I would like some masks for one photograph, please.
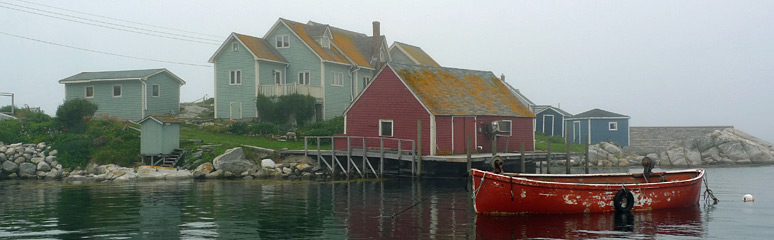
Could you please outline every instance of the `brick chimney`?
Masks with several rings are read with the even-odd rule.
[[[373,37],[377,37],[381,36],[380,31],[380,22],[378,21],[374,21],[372,22],[373,26]]]

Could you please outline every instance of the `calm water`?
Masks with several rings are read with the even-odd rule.
[[[752,239],[769,238],[774,232],[774,186],[774,166],[741,168],[707,168],[710,187],[721,201],[718,205],[692,208],[663,211],[637,212],[632,215],[598,214],[500,217],[478,216],[472,212],[471,200],[461,180],[414,181],[406,179],[325,183],[252,181],[170,181],[105,184],[66,185],[59,182],[0,181],[0,238],[68,239],[81,238],[108,239],[176,239],[247,238],[279,239],[298,238],[339,239],[385,238],[392,239],[475,239],[551,238],[700,239]],[[755,203],[743,203],[740,198],[748,192],[756,197]]]

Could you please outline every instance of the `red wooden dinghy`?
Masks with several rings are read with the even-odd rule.
[[[501,215],[522,214],[548,214],[587,213],[625,211],[641,211],[692,206],[699,203],[701,192],[701,182],[704,177],[704,169],[698,169],[658,172],[653,172],[646,181],[642,173],[590,174],[514,174],[510,173],[498,174],[472,169],[474,206],[476,213]]]

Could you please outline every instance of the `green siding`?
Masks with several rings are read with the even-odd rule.
[[[255,60],[248,50],[243,47],[245,46],[240,46],[239,51],[234,52],[231,48],[225,49],[215,58],[215,90],[216,118],[230,118],[230,114],[234,114],[235,118],[239,118],[240,114],[243,118],[256,117],[255,98],[255,80]],[[230,72],[233,70],[241,70],[242,81],[241,85],[230,85]],[[233,108],[230,106],[241,105],[242,113],[231,113],[232,109],[236,110],[240,108]],[[232,39],[226,46],[230,46],[236,40]]]
[[[282,24],[279,24],[275,30],[266,36],[266,40],[274,46],[275,44],[275,37],[282,35],[289,35],[289,48],[277,48],[277,50],[289,63],[287,71],[290,75],[287,75],[287,83],[298,83],[298,72],[309,71],[310,73],[310,86],[321,86],[320,84],[321,80],[320,67],[321,60],[313,51],[308,48],[302,40],[298,38],[286,27]],[[268,79],[271,81],[263,81],[263,75],[262,77],[261,84],[266,84],[265,82],[269,82],[268,84],[274,84],[273,80],[270,75]],[[261,70],[263,73],[263,66]]]
[[[140,80],[130,80],[126,81],[109,81],[82,83],[71,83],[65,84],[66,92],[65,100],[69,100],[77,98],[85,98],[85,90],[87,86],[94,86],[94,97],[86,99],[98,105],[98,109],[95,115],[107,114],[118,118],[122,120],[139,120],[143,118],[142,113],[142,106],[141,102],[142,96],[142,88]],[[112,97],[114,85],[122,85],[122,95],[119,97]]]
[[[396,48],[398,47],[395,47],[390,53],[391,61],[403,64],[409,64],[414,65],[417,63],[415,63],[407,56],[401,51]]]
[[[351,95],[352,83],[352,76],[350,76],[349,67],[344,65],[339,64],[325,63],[325,69],[326,73],[325,80],[325,102],[324,111],[325,115],[323,119],[327,120],[342,115],[344,111],[349,105],[352,99]],[[334,72],[340,72],[344,74],[343,86],[339,86],[333,85]]]
[[[179,148],[179,124],[160,124],[154,120],[150,119],[142,122],[141,141],[141,154],[147,155],[160,154],[168,154],[172,153],[174,149]]]
[[[363,81],[363,77],[369,77],[371,82],[372,80],[373,82],[375,71],[373,70],[365,69],[361,69],[357,71],[357,80],[356,78],[357,83],[357,87],[356,87],[358,95],[363,91],[366,86],[364,82]]]
[[[173,115],[179,113],[180,103],[179,105],[180,97],[180,86],[179,82],[166,73],[162,73],[149,77],[146,82],[147,108],[145,114],[146,116],[151,115],[160,115],[171,114]],[[159,85],[159,96],[157,97],[152,96],[153,92],[153,85]]]

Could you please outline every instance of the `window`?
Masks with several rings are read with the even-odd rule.
[[[500,120],[498,124],[499,124],[499,126],[500,134],[503,135],[511,136],[512,135],[511,120]]]
[[[278,70],[274,70],[273,73],[273,77],[276,85],[277,83],[278,85],[282,83],[281,72]]]
[[[233,70],[231,71],[230,72],[230,85],[241,85],[242,81],[241,76],[241,70]]]
[[[152,86],[152,97],[159,97],[160,95],[160,85],[156,84],[155,84],[153,85]]]
[[[85,97],[88,98],[93,98],[94,96],[94,87],[92,86],[87,86],[85,89]]]
[[[379,136],[392,137],[393,135],[393,120],[379,120]]]
[[[364,87],[368,85],[371,80],[371,78],[369,77],[363,77],[363,85]]]
[[[326,48],[330,48],[330,40],[327,36],[323,36],[325,37],[322,37],[321,42],[322,47]]]
[[[333,78],[332,85],[337,86],[343,86],[344,84],[343,73],[339,72],[332,72],[333,76]]]
[[[237,42],[233,42],[232,45],[232,50],[235,52],[237,52],[239,49],[238,43]]]
[[[310,81],[310,74],[307,70],[306,72],[299,72],[298,79],[298,84],[305,85],[309,85]]]
[[[113,97],[121,97],[122,95],[122,86],[120,85],[113,85]]]
[[[616,122],[609,122],[609,130],[612,131],[617,131],[618,129],[618,123]]]
[[[289,36],[287,35],[280,35],[275,38],[276,40],[276,47],[279,48],[288,48],[289,46]]]

